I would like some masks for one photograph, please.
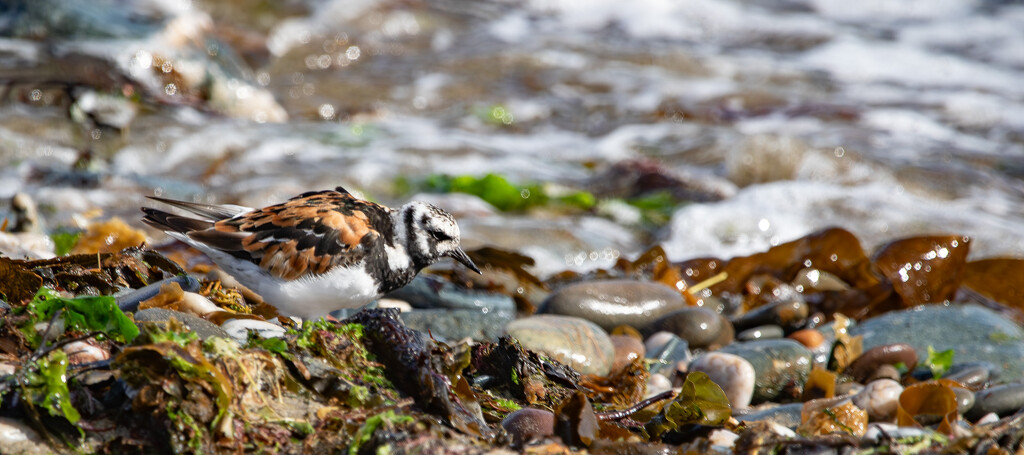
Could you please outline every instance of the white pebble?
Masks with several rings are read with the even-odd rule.
[[[251,319],[232,319],[224,322],[221,326],[231,337],[240,343],[244,343],[248,340],[248,331],[256,331],[259,336],[263,338],[279,338],[285,336],[286,330],[282,327],[268,322]]]
[[[190,292],[185,292],[182,297],[182,301],[179,306],[180,311],[194,314],[201,317],[210,313],[224,310],[220,308],[207,298],[196,293]]]
[[[689,371],[700,371],[706,373],[710,379],[721,387],[734,408],[746,408],[750,403],[753,393],[755,381],[755,371],[750,362],[743,358],[733,354],[714,352],[710,352],[694,360],[689,366]]]
[[[852,397],[853,404],[867,412],[871,421],[891,421],[895,416],[899,397],[904,388],[896,381],[891,379],[878,379],[866,385],[864,389]]]
[[[84,341],[76,341],[66,344],[62,349],[68,356],[68,362],[73,365],[89,363],[109,359],[110,355],[109,351]]]
[[[653,334],[645,340],[645,352],[650,354],[660,351],[675,335],[670,332],[664,331],[660,331]]]
[[[31,448],[35,446],[35,443],[41,443],[42,439],[37,432],[25,423],[15,419],[4,417],[0,417],[0,447],[4,448],[4,453],[30,453]]]
[[[397,308],[401,312],[407,312],[412,311],[412,306],[407,302],[402,300],[394,299],[383,298],[378,300],[378,308]]]
[[[654,373],[648,378],[645,397],[648,398],[655,395],[672,389],[672,384],[670,380],[662,374]]]
[[[708,439],[712,444],[714,446],[724,448],[732,448],[739,437],[739,435],[728,430],[722,429],[716,429],[709,434]]]

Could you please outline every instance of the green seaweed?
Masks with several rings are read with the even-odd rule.
[[[139,334],[139,328],[118,308],[115,298],[111,296],[88,296],[72,298],[63,298],[53,290],[43,287],[37,293],[33,299],[22,311],[27,311],[31,316],[22,327],[35,348],[42,341],[33,328],[38,322],[48,322],[59,314],[63,317],[64,329],[84,332],[101,332],[118,342],[129,343]]]
[[[24,378],[21,382],[22,393],[27,396],[30,402],[47,410],[51,416],[62,417],[74,424],[80,420],[80,415],[70,402],[70,393],[67,382],[68,378],[67,374],[68,360],[67,354],[60,350],[54,350],[48,356],[34,361],[26,367]]]
[[[928,354],[925,363],[931,371],[934,379],[939,379],[952,367],[954,355],[955,353],[953,349],[950,349],[939,352],[935,351],[932,346],[928,346],[927,349]]]
[[[357,455],[361,446],[369,441],[375,431],[383,425],[392,425],[397,424],[410,423],[414,421],[412,417],[404,415],[397,415],[394,410],[388,410],[384,412],[373,416],[367,419],[363,425],[358,429],[354,437],[354,440],[350,446],[348,451],[349,455]]]
[[[81,231],[58,231],[50,234],[50,238],[54,242],[55,252],[55,256],[64,256],[70,253],[77,243],[82,235]]]
[[[703,372],[693,372],[688,374],[679,394],[675,399],[664,407],[659,414],[649,421],[644,427],[645,432],[652,438],[657,438],[667,432],[675,430],[685,424],[721,425],[731,417],[731,407],[724,391]]]

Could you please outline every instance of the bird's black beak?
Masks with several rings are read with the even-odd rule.
[[[461,248],[457,248],[448,255],[453,258],[453,259],[464,265],[471,270],[479,274],[483,274],[479,269],[473,262],[467,254]]]

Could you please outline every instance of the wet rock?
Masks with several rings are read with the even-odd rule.
[[[819,347],[825,343],[825,337],[820,331],[813,329],[804,329],[792,333],[787,337],[800,343],[809,349],[813,350]]]
[[[803,403],[790,403],[771,407],[754,411],[737,417],[738,420],[743,422],[764,421],[772,422],[783,426],[790,429],[794,429],[800,425],[801,421],[801,412],[803,407]]]
[[[806,268],[799,271],[791,283],[792,285],[806,293],[830,291],[841,292],[849,289],[849,285],[833,274],[820,270],[812,268]]]
[[[610,280],[580,283],[567,286],[552,293],[542,305],[544,312],[577,317],[589,320],[609,331],[620,325],[628,325],[639,329],[646,326],[661,316],[687,307],[678,291],[657,283],[627,280]]]
[[[1024,407],[1024,383],[1012,383],[993,387],[980,391],[975,394],[975,405],[964,415],[973,421],[989,413],[995,413],[1001,417],[1012,414]]]
[[[612,372],[620,371],[637,359],[643,358],[646,353],[643,343],[634,337],[623,335],[611,335],[610,337],[614,350],[614,360],[611,369]]]
[[[40,454],[47,454],[52,453],[41,436],[27,424],[19,420],[6,417],[0,417],[0,447],[2,447],[4,453],[29,455]]]
[[[231,336],[222,328],[211,322],[191,314],[160,308],[151,308],[136,312],[134,316],[137,322],[152,322],[164,324],[172,317],[181,322],[187,327],[193,331],[202,339],[207,339],[211,337],[222,337],[227,338]]]
[[[894,365],[902,363],[911,371],[917,365],[918,356],[912,345],[901,343],[893,343],[872,348],[867,350],[853,361],[844,371],[858,382],[866,382],[882,365]]]
[[[954,358],[988,362],[1003,367],[1002,378],[1024,378],[1024,357],[1019,354],[1024,351],[1024,330],[1014,322],[993,311],[977,305],[927,305],[917,309],[891,312],[862,322],[850,330],[851,335],[863,335],[864,350],[868,350],[877,346],[895,343],[909,343],[918,352],[927,352],[928,345],[938,352],[954,349]]]
[[[647,358],[651,359],[656,361],[650,367],[650,373],[659,373],[670,377],[674,377],[676,372],[680,370],[680,365],[687,365],[692,359],[692,355],[689,349],[688,343],[684,340],[672,334],[668,334],[668,340],[657,349],[653,351],[647,350]]]
[[[524,348],[544,353],[584,374],[607,375],[610,371],[614,356],[614,346],[605,331],[595,324],[584,319],[566,316],[545,314],[533,316],[513,321],[506,326],[506,333],[518,340]]]
[[[869,383],[858,393],[852,397],[853,403],[860,408],[865,410],[872,421],[891,421],[895,416],[898,405],[898,400],[900,395],[903,391],[903,387],[896,381],[889,379],[881,379]]]
[[[411,283],[388,294],[387,297],[408,302],[413,308],[430,309],[451,309],[474,310],[486,312],[514,312],[516,308],[514,300],[508,295],[487,292],[466,288],[440,277],[427,274],[421,274],[416,276]]]
[[[880,366],[863,381],[868,383],[880,379],[889,379],[899,381],[901,377],[900,372],[892,365],[887,364]]]
[[[660,351],[662,347],[674,338],[679,338],[672,333],[664,331],[660,331],[651,335],[644,340],[645,351],[649,353]]]
[[[653,396],[672,389],[672,381],[662,374],[658,373],[652,373],[647,381],[645,398]]]
[[[740,341],[751,341],[763,339],[776,339],[784,337],[784,332],[782,327],[777,325],[763,325],[745,330],[736,335],[736,339]]]
[[[812,353],[799,343],[788,339],[764,340],[732,344],[724,347],[717,352],[735,354],[749,361],[754,368],[756,377],[752,403],[756,403],[798,397],[810,372],[812,364]]]
[[[453,342],[467,338],[477,341],[493,341],[502,335],[506,325],[514,319],[515,315],[514,310],[505,310],[485,312],[478,309],[420,309],[401,313],[400,317],[407,327],[423,332],[429,332],[436,340]]]
[[[722,316],[710,310],[699,307],[688,307],[667,314],[659,318],[646,327],[646,333],[665,331],[672,333],[687,341],[691,348],[702,348],[713,349],[732,342],[734,334],[733,326]]]
[[[502,421],[501,425],[513,440],[513,444],[519,446],[531,441],[553,435],[555,416],[551,411],[535,408],[523,408],[508,414]]]
[[[956,396],[958,413],[963,414],[972,409],[976,401],[974,392],[965,388],[957,387],[951,387]]]
[[[701,371],[707,373],[710,379],[721,387],[728,398],[733,408],[744,408],[749,405],[754,392],[755,376],[754,368],[749,361],[736,355],[718,352],[710,352],[694,360],[689,366],[689,371]]]
[[[90,363],[110,359],[110,352],[102,347],[96,345],[90,340],[82,340],[69,343],[63,346],[62,349],[68,356],[68,363],[72,365]]]
[[[760,306],[732,320],[735,330],[744,330],[755,327],[769,324],[792,328],[801,326],[807,318],[809,311],[806,303],[801,300],[793,299],[788,299]]]
[[[255,332],[262,338],[279,338],[284,336],[286,331],[283,327],[264,321],[249,319],[232,319],[224,322],[220,327],[232,338],[240,343],[246,343],[249,332]]]
[[[955,381],[969,388],[976,389],[982,388],[993,377],[998,375],[999,369],[993,364],[986,362],[966,362],[954,364],[945,374],[943,378]]]

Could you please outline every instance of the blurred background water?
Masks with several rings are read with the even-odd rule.
[[[537,273],[592,269],[661,244],[673,259],[751,254],[830,225],[852,230],[868,249],[893,238],[924,233],[956,233],[971,236],[973,257],[1024,254],[1024,6],[1020,2],[972,0],[638,0],[633,2],[556,0],[511,1],[399,0],[8,0],[0,3],[0,201],[25,192],[38,203],[46,231],[81,228],[87,220],[117,216],[140,228],[138,208],[149,194],[197,201],[262,206],[305,191],[340,186],[389,205],[423,198],[455,212],[467,246],[494,245],[519,251],[537,259]],[[0,203],[0,218],[13,218],[15,207]],[[511,189],[520,200],[491,196]]]

